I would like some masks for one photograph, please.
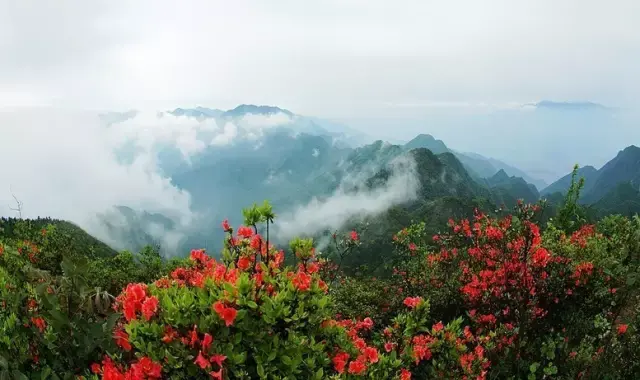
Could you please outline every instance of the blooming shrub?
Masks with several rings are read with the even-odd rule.
[[[235,233],[225,220],[223,227],[228,234],[223,261],[217,261],[200,250],[191,251],[189,267],[181,267],[150,285],[131,283],[117,299],[117,309],[123,313],[123,321],[117,331],[118,344],[124,351],[119,365],[114,359],[107,358],[93,369],[105,378],[114,374],[152,377],[193,378],[255,378],[268,376],[306,378],[322,378],[331,367],[330,355],[336,345],[343,346],[349,340],[342,329],[326,324],[332,317],[331,301],[327,295],[327,286],[318,274],[319,267],[310,241],[297,239],[290,245],[300,262],[296,269],[282,267],[285,252],[277,250],[252,227],[242,226]],[[148,371],[140,371],[142,357],[147,363]]]
[[[84,372],[87,363],[100,358],[102,354],[113,347],[111,335],[117,316],[108,311],[109,300],[107,295],[87,290],[84,275],[87,266],[65,260],[61,263],[64,276],[53,276],[34,267],[38,262],[38,250],[35,244],[21,241],[16,244],[0,244],[0,379],[10,375],[14,378],[46,378],[51,375],[70,377]]]
[[[83,374],[85,378],[121,379],[200,378],[341,378],[402,379],[603,378],[622,379],[640,376],[640,353],[637,336],[640,314],[637,283],[639,219],[609,218],[595,225],[573,225],[569,234],[550,224],[542,234],[537,222],[537,206],[518,205],[513,216],[496,217],[477,212],[472,220],[451,220],[445,233],[426,237],[424,224],[410,225],[392,237],[398,251],[389,260],[394,266],[388,278],[348,277],[340,274],[341,260],[360,243],[361,234],[353,230],[334,240],[338,249],[334,261],[318,257],[311,239],[293,239],[286,252],[271,245],[268,229],[275,217],[267,203],[244,210],[245,224],[236,230],[224,221],[225,246],[220,259],[214,259],[201,250],[193,250],[188,259],[153,281],[139,281],[166,272],[166,267],[151,250],[144,265],[139,265],[116,299],[87,287],[87,264],[80,261],[64,259],[58,276],[37,268],[41,250],[37,244],[21,240],[0,244],[0,378],[70,378]],[[113,259],[123,264],[114,278],[125,283],[130,254]]]
[[[487,350],[492,373],[513,373],[535,377],[543,375],[576,373],[567,362],[576,363],[575,355],[570,355],[576,347],[584,347],[589,340],[590,352],[597,353],[598,346],[604,342],[593,327],[597,320],[607,321],[607,334],[615,329],[618,306],[624,301],[616,288],[622,285],[621,279],[605,267],[596,265],[589,259],[606,255],[603,244],[604,237],[592,226],[579,227],[570,237],[548,234],[544,240],[535,221],[538,207],[519,204],[514,217],[492,218],[477,211],[474,220],[449,221],[450,232],[434,236],[432,240],[436,248],[426,247],[420,238],[421,229],[417,225],[399,232],[394,239],[407,259],[394,269],[396,287],[408,294],[420,295],[433,301],[433,315],[448,320],[462,314],[475,333],[485,333],[492,337],[494,347]],[[589,367],[599,357],[591,355]]]

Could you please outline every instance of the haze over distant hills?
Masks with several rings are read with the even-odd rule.
[[[584,179],[584,185],[580,199],[582,203],[592,205],[596,208],[604,210],[608,213],[617,212],[627,214],[640,212],[640,148],[635,145],[631,145],[618,152],[616,156],[600,168],[596,169],[592,166],[585,166],[578,169],[576,177]],[[541,194],[545,196],[555,193],[567,194],[571,179],[570,173],[542,190]]]
[[[570,171],[575,163],[588,164],[601,167],[623,147],[640,143],[640,113],[638,109],[626,108],[586,101],[558,101],[542,100],[529,103],[481,104],[467,103],[446,105],[434,104],[390,104],[374,117],[353,117],[344,119],[349,125],[361,129],[367,128],[384,134],[379,138],[394,137],[408,142],[420,133],[428,133],[446,142],[448,146],[459,152],[472,152],[499,160],[521,170],[533,179],[540,179],[547,183],[552,183]]]
[[[318,118],[300,116],[288,110],[272,106],[244,105],[226,111],[206,107],[178,108],[171,111],[144,116],[131,111],[124,114],[108,115],[108,129],[132,131],[137,122],[166,130],[148,138],[153,142],[148,143],[160,169],[179,190],[189,193],[192,207],[200,216],[197,228],[188,230],[182,245],[191,248],[219,240],[212,236],[212,229],[221,219],[235,216],[240,208],[265,199],[270,199],[275,208],[289,218],[280,221],[289,235],[295,223],[307,227],[297,227],[295,232],[316,232],[329,226],[326,221],[301,220],[311,214],[325,215],[335,229],[357,216],[374,215],[413,198],[416,191],[430,201],[434,195],[431,190],[423,191],[433,185],[424,178],[416,189],[370,181],[408,151],[425,148],[445,160],[452,169],[440,174],[455,182],[473,183],[473,192],[451,189],[451,196],[492,198],[493,194],[499,194],[494,203],[513,204],[516,199],[509,191],[517,177],[489,183],[484,180],[502,172],[514,176],[523,176],[539,185],[545,182],[536,180],[510,165],[472,153],[455,152],[431,135],[421,134],[403,146],[387,143],[380,140],[364,145],[371,137],[338,123]],[[131,209],[121,209],[119,213],[131,224],[152,224],[157,231],[169,228],[170,224],[159,215],[134,213]],[[152,238],[144,229],[132,232],[118,231],[109,220],[113,215],[104,214],[110,233],[125,241],[134,242]],[[120,152],[121,159],[132,160],[139,142]],[[176,143],[173,147],[162,142],[169,134],[177,134]],[[413,178],[406,167],[400,174],[400,182]],[[306,207],[315,208],[313,213],[301,212]],[[336,213],[339,207],[338,218],[326,214]],[[135,141],[139,135],[128,134]],[[183,130],[179,130],[181,123],[186,123]]]
[[[105,167],[55,174],[59,177],[75,178],[82,172],[81,190],[83,207],[65,207],[66,200],[80,197],[63,195],[48,206],[41,202],[50,199],[27,194],[26,203],[48,207],[36,207],[38,214],[71,220],[116,248],[136,248],[150,242],[160,243],[169,255],[202,246],[216,250],[220,241],[219,221],[227,217],[237,225],[240,208],[269,198],[279,216],[280,230],[274,230],[282,239],[297,234],[322,234],[325,229],[349,226],[363,220],[387,220],[389,228],[401,225],[389,220],[390,215],[399,220],[435,218],[439,215],[461,215],[480,204],[490,208],[513,205],[519,198],[532,203],[542,196],[557,200],[557,192],[565,191],[571,178],[565,177],[548,186],[545,180],[513,163],[533,148],[544,166],[566,173],[578,159],[571,158],[571,165],[547,164],[550,155],[557,159],[562,150],[550,152],[547,145],[534,143],[543,133],[533,129],[519,132],[522,137],[512,143],[499,145],[503,151],[516,150],[507,160],[488,157],[454,144],[455,149],[433,135],[438,126],[424,128],[401,144],[391,144],[336,121],[299,115],[281,107],[244,104],[228,110],[204,107],[180,108],[159,112],[125,111],[99,114],[100,124],[44,115],[39,123],[26,123],[34,134],[49,136],[48,124],[62,125],[72,135],[82,136],[82,142],[74,146],[69,139],[65,151],[90,151],[94,161],[70,160],[55,147],[45,146],[39,149],[49,149],[51,173],[81,164],[99,163]],[[635,206],[633,196],[639,179],[634,176],[636,151],[630,147],[600,170],[590,167],[581,168],[580,174],[588,177],[584,201],[609,209],[632,210]],[[535,118],[557,120],[571,113],[584,120],[585,113],[608,120],[610,109],[596,104],[553,104],[541,102],[531,105]],[[475,132],[475,146],[484,153],[499,139],[505,139],[498,125],[491,137],[483,138],[490,128]],[[553,145],[557,139],[573,142],[560,127],[545,138]],[[502,113],[507,119],[532,112],[519,110]],[[126,184],[126,188],[119,189],[106,186],[113,183]],[[91,194],[97,194],[100,202],[93,201]],[[390,231],[380,229],[380,237]]]

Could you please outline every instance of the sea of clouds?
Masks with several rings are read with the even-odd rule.
[[[136,226],[150,235],[169,252],[176,249],[180,243],[205,217],[192,208],[190,194],[176,187],[161,166],[158,157],[163,149],[171,148],[178,151],[182,164],[189,165],[192,158],[208,150],[231,145],[239,139],[259,140],[268,129],[290,124],[292,118],[287,114],[248,115],[230,120],[215,120],[173,115],[166,112],[135,112],[123,121],[109,124],[95,111],[79,111],[48,108],[16,108],[0,110],[0,159],[4,166],[0,178],[0,216],[18,216],[16,199],[22,204],[20,213],[23,218],[49,217],[71,221],[117,249],[129,248],[122,235],[107,229],[98,215],[108,219],[111,224],[126,229],[126,221],[115,207],[124,206],[141,215],[146,212],[160,214],[172,221],[171,231],[156,223]],[[395,162],[394,174],[383,188],[355,193],[345,191],[346,186],[340,186],[333,195],[290,210],[275,210],[283,214],[279,223],[281,236],[289,237],[298,233],[315,233],[327,225],[338,228],[354,216],[376,214],[415,195],[414,167],[411,162]],[[354,178],[348,177],[349,184],[353,186]],[[145,223],[141,217],[136,223]]]

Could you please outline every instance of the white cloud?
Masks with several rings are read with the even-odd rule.
[[[211,145],[228,145],[237,137],[238,133],[238,128],[234,123],[230,122],[226,122],[222,128],[222,132],[215,135],[211,141]]]
[[[409,156],[402,156],[395,159],[390,165],[391,175],[385,184],[372,190],[362,190],[355,192],[349,190],[355,185],[365,188],[365,176],[358,175],[342,182],[338,189],[330,196],[325,199],[314,198],[307,204],[299,206],[290,212],[279,215],[275,227],[277,237],[284,240],[303,234],[312,234],[320,232],[326,229],[339,229],[351,220],[379,214],[393,206],[415,199],[420,186],[415,169],[415,161]],[[372,172],[376,170],[372,168],[366,172]]]
[[[318,149],[316,148],[315,147],[312,151],[312,156],[314,157],[318,157],[320,153]]]
[[[2,128],[2,138],[0,142],[0,159],[3,163],[3,172],[0,178],[0,215],[15,216],[15,212],[10,209],[13,204],[11,190],[24,204],[22,217],[48,216],[72,221],[87,229],[91,233],[100,238],[113,243],[112,237],[97,223],[96,214],[110,212],[117,205],[164,214],[176,224],[176,235],[188,229],[197,217],[190,209],[190,195],[171,186],[170,180],[159,175],[154,159],[143,151],[131,162],[125,165],[115,158],[113,142],[120,141],[112,135],[113,130],[104,127],[94,113],[64,111],[47,108],[28,108],[30,109],[0,110],[0,124]],[[141,128],[137,136],[139,141],[147,142],[151,135]]]
[[[111,125],[109,129],[109,136],[112,144],[118,146],[132,141],[135,147],[149,153],[156,151],[159,147],[169,145],[178,149],[185,159],[204,150],[207,144],[197,137],[199,133],[215,133],[219,128],[213,119],[199,120],[195,118],[173,116],[167,113],[147,112],[138,112],[135,116],[122,122]]]
[[[264,115],[262,114],[251,114],[251,113],[244,115],[241,119],[237,121],[238,124],[248,129],[255,130],[260,130],[280,126],[286,126],[292,123],[295,119],[282,112],[277,113]]]

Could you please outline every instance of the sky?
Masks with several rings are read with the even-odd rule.
[[[640,97],[640,30],[640,2],[634,0],[598,1],[594,0],[478,1],[430,1],[328,0],[315,2],[290,0],[184,1],[149,0],[133,1],[102,1],[64,0],[53,2],[0,0],[0,106],[46,106],[104,110],[165,109],[196,104],[225,109],[243,103],[278,105],[302,114],[334,118],[391,117],[399,113],[417,115],[434,108],[461,109],[501,108],[542,99],[563,100],[589,100],[613,106],[635,107]]]
[[[281,0],[87,1],[0,0],[0,162],[4,162],[0,183],[0,215],[15,215],[14,194],[24,205],[24,217],[50,216],[74,221],[96,235],[107,240],[95,219],[96,213],[108,213],[115,204],[170,216],[180,234],[198,224],[201,216],[191,206],[190,195],[172,185],[157,163],[158,146],[173,145],[186,160],[204,149],[232,143],[237,137],[252,136],[273,124],[273,120],[244,120],[242,125],[203,123],[156,112],[197,105],[228,110],[240,104],[276,105],[299,114],[341,121],[374,137],[394,142],[407,141],[419,133],[430,133],[458,151],[469,151],[500,159],[550,183],[568,172],[574,164],[601,166],[629,144],[640,145],[640,69],[640,2],[635,0],[435,1],[330,0],[318,1]],[[624,111],[619,112],[559,114],[535,113],[520,106],[545,99],[560,101],[592,101]],[[140,109],[140,114],[117,129],[104,129],[97,113]],[[114,152],[134,145],[136,156],[128,163],[116,158]],[[340,202],[307,205],[320,214],[342,207]],[[396,200],[395,196],[373,194],[371,199]],[[148,226],[149,231],[162,235],[156,226]]]

